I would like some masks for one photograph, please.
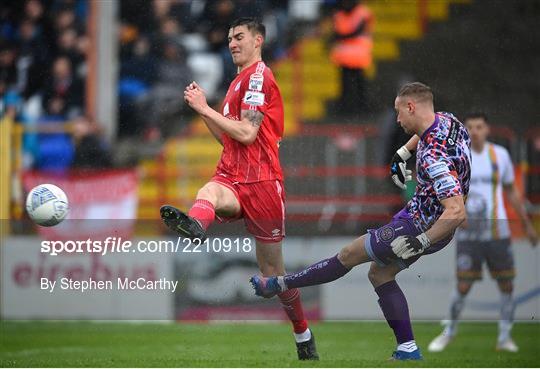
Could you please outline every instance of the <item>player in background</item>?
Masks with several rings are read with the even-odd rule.
[[[407,268],[423,255],[437,252],[449,243],[457,227],[464,221],[466,216],[464,198],[468,194],[470,173],[470,139],[464,126],[450,113],[434,113],[432,90],[422,83],[414,82],[403,86],[395,100],[398,124],[409,134],[415,135],[407,145],[412,145],[417,141],[417,173],[418,185],[413,197],[402,210],[397,213],[388,224],[361,236],[345,247],[335,256],[318,262],[298,273],[269,277],[253,276],[250,280],[258,296],[269,297],[290,289],[328,283],[344,276],[355,266],[367,262],[371,263],[368,276],[379,298],[379,304],[389,325],[393,329],[397,342],[397,348],[391,356],[397,360],[418,360],[422,358],[413,335],[406,298],[395,280],[395,276],[402,270]]]
[[[466,205],[467,221],[457,232],[457,289],[452,297],[449,314],[450,318],[441,334],[434,339],[428,347],[428,351],[437,352],[444,350],[457,333],[457,324],[466,297],[474,282],[482,278],[482,264],[486,262],[491,275],[497,282],[501,295],[499,332],[496,349],[517,353],[518,349],[510,335],[513,322],[515,305],[512,296],[515,273],[513,256],[510,239],[511,235],[503,200],[503,190],[522,221],[528,238],[533,246],[537,244],[538,237],[528,217],[522,200],[514,183],[514,170],[508,151],[503,147],[487,141],[489,128],[485,114],[478,113],[468,116],[465,122],[471,136],[472,148],[472,169],[470,190]]]
[[[261,273],[268,276],[285,273],[282,252],[282,240],[285,235],[285,217],[283,177],[278,151],[284,128],[284,117],[282,96],[271,71],[262,61],[261,52],[265,36],[265,26],[254,18],[239,18],[231,24],[228,37],[229,47],[233,61],[238,68],[238,75],[231,83],[223,103],[221,113],[208,106],[204,91],[194,82],[187,86],[184,93],[185,102],[201,116],[209,130],[224,147],[214,177],[199,190],[195,202],[187,214],[169,205],[162,206],[160,210],[162,219],[169,228],[188,238],[204,240],[209,226],[216,218],[221,221],[230,221],[243,218],[247,229],[256,239],[256,257]],[[305,319],[299,289],[291,289],[278,294],[282,306],[293,325],[299,360],[318,360],[314,338]]]

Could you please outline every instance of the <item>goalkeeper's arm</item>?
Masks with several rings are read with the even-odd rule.
[[[462,195],[458,195],[444,199],[440,201],[445,209],[439,218],[430,229],[425,232],[431,243],[435,243],[444,239],[452,235],[459,225],[463,223],[466,219],[466,212],[464,203],[464,199]]]
[[[406,189],[406,182],[412,180],[412,171],[406,168],[406,163],[408,159],[412,156],[412,152],[416,150],[416,147],[419,141],[419,137],[415,134],[406,144],[399,149],[397,151],[394,155],[391,162],[391,177],[393,181],[398,187],[402,189]]]
[[[462,222],[466,220],[466,213],[464,203],[463,196],[460,195],[440,200],[445,209],[440,217],[429,230],[415,237],[410,235],[400,236],[395,239],[391,244],[392,249],[395,255],[401,258],[406,259],[422,253],[433,244],[445,239],[452,235],[455,230]]]

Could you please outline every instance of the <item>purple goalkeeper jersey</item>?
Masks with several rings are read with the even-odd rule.
[[[417,146],[416,158],[417,184],[413,198],[407,204],[406,209],[413,221],[415,226],[423,233],[436,222],[444,210],[441,200],[460,195],[466,197],[469,191],[471,157],[469,136],[465,127],[453,114],[444,112],[437,112],[434,123],[423,133]]]

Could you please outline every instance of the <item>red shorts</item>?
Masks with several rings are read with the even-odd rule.
[[[259,182],[247,183],[239,183],[219,175],[215,175],[210,181],[223,185],[231,190],[235,195],[241,207],[241,213],[235,217],[226,218],[215,216],[219,221],[224,222],[232,221],[243,218],[248,232],[254,236],[256,240],[264,243],[279,242],[285,237],[285,195],[283,185],[280,180],[271,180]]]

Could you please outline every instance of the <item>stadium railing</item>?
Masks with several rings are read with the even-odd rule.
[[[14,122],[7,114],[0,121],[0,221],[4,219],[10,219],[11,190],[12,160],[12,144],[11,133]],[[0,237],[2,237],[9,232],[8,226],[6,222],[1,222],[0,229]]]

